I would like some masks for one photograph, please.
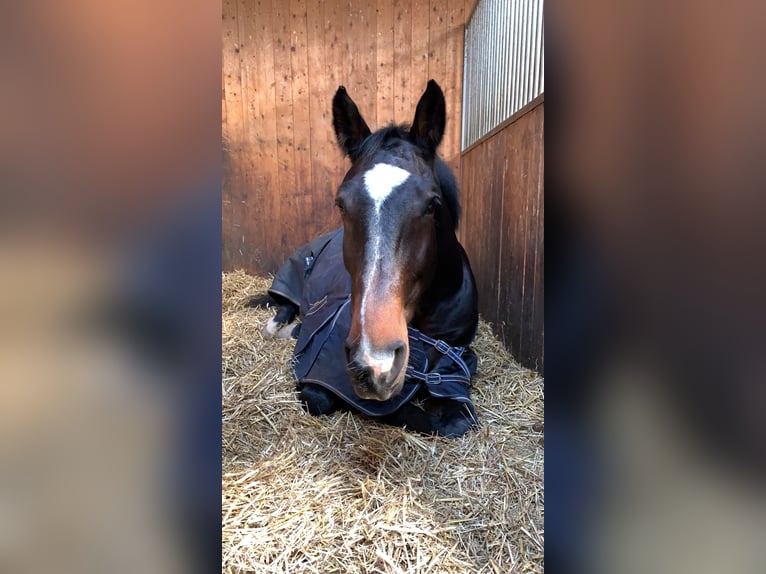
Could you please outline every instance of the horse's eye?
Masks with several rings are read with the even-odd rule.
[[[437,197],[432,197],[427,203],[424,211],[424,215],[432,215],[441,204],[441,200]]]

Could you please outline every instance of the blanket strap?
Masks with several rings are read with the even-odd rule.
[[[442,340],[436,340],[424,334],[420,331],[412,327],[408,327],[408,334],[411,340],[417,340],[432,346],[444,355],[447,355],[454,363],[458,365],[463,372],[464,376],[458,374],[444,375],[437,372],[424,372],[416,371],[412,366],[408,366],[406,374],[429,384],[441,384],[441,382],[452,381],[470,385],[471,377],[470,371],[462,357],[465,348],[458,346],[452,347]]]

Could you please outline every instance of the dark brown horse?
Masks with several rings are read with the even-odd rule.
[[[461,363],[460,355],[474,338],[478,319],[476,288],[468,259],[455,234],[460,215],[459,191],[453,174],[436,153],[443,136],[446,118],[445,99],[437,83],[431,80],[419,102],[411,126],[389,126],[372,133],[343,86],[339,88],[332,101],[333,124],[340,147],[352,163],[334,199],[343,220],[342,259],[350,279],[350,325],[342,335],[346,364],[353,391],[362,400],[385,402],[400,395],[406,382],[417,374],[410,357],[411,340],[429,342],[419,352],[422,365],[435,366],[447,355]],[[416,431],[454,436],[464,433],[475,421],[467,390],[471,374],[462,362],[462,402],[444,390],[459,378],[454,375],[421,376],[419,407],[411,401],[380,419],[390,424],[403,425]],[[343,407],[343,401],[324,385],[300,380],[301,398],[313,414],[324,414]],[[271,336],[296,314],[283,308],[266,329]]]
[[[337,193],[335,202],[342,215],[345,236],[343,245],[344,263],[352,278],[352,322],[346,345],[351,374],[357,392],[361,397],[384,400],[397,393],[402,386],[409,354],[407,324],[454,345],[467,345],[476,333],[477,311],[474,283],[468,260],[455,235],[459,214],[458,189],[449,169],[435,154],[445,128],[445,101],[440,87],[432,80],[418,104],[411,129],[389,127],[372,134],[344,87],[339,89],[333,100],[333,123],[340,146],[353,163]]]

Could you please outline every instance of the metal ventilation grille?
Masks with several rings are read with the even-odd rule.
[[[543,0],[480,0],[466,28],[464,59],[462,149],[464,150],[511,116],[544,91],[544,43]]]

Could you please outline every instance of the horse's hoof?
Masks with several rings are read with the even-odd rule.
[[[262,335],[267,339],[274,338],[277,334],[284,326],[284,324],[276,322],[274,318],[271,318],[261,330]]]
[[[285,324],[280,328],[276,334],[276,338],[283,339],[297,338],[297,335],[295,335],[295,331],[298,327],[298,325],[289,324]]]
[[[318,385],[308,383],[304,383],[300,388],[300,398],[309,413],[314,416],[325,415],[337,410],[337,399],[333,393]]]
[[[434,423],[436,434],[450,438],[456,438],[463,435],[474,426],[474,421],[468,417],[461,415],[460,415],[448,420],[440,420]]]
[[[476,424],[476,421],[466,405],[458,401],[448,400],[433,400],[428,403],[428,409],[430,421],[435,433],[439,435],[451,438],[456,438],[463,435]]]

